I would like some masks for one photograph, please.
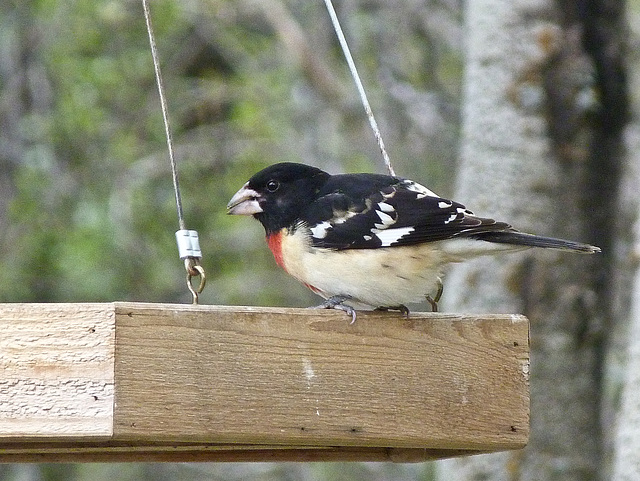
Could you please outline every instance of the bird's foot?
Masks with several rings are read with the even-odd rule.
[[[403,315],[407,318],[409,318],[410,311],[405,305],[399,304],[401,305],[393,306],[380,306],[374,309],[376,311],[381,311],[398,310]]]
[[[350,324],[354,324],[356,320],[356,311],[353,307],[342,304],[352,298],[349,296],[341,295],[337,295],[331,297],[327,299],[321,304],[315,307],[315,309],[336,309],[341,310],[350,315],[352,319]]]
[[[429,295],[426,296],[427,303],[428,301],[431,306],[432,310],[432,312],[438,312],[438,307],[437,303],[438,303],[443,293],[443,284],[441,279],[437,277],[437,291],[435,297],[434,296],[433,298]]]

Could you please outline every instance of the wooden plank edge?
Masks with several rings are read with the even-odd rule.
[[[149,446],[145,447],[115,446],[106,446],[82,447],[62,445],[58,447],[23,449],[18,448],[0,449],[0,463],[71,463],[126,462],[377,462],[416,463],[448,458],[490,453],[491,451],[452,449],[406,448],[397,448],[321,447],[270,447],[256,446],[249,449],[232,446]]]

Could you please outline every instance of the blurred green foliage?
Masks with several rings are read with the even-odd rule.
[[[111,0],[44,0],[0,5],[0,54],[2,62],[0,120],[2,127],[0,217],[0,301],[188,301],[181,262],[177,259],[174,238],[177,223],[163,128],[142,12],[139,1]],[[205,303],[304,305],[315,301],[312,295],[276,270],[261,241],[261,227],[247,219],[225,217],[225,205],[231,194],[255,171],[277,161],[305,161],[333,171],[383,171],[380,157],[322,7],[301,1],[279,6],[304,37],[298,38],[264,13],[274,5],[255,2],[158,0],[152,3],[152,12],[167,90],[188,227],[199,230],[210,284],[201,299]],[[449,190],[446,171],[453,167],[460,65],[456,49],[428,38],[429,32],[412,14],[410,4],[393,7],[367,3],[344,6],[341,13],[398,172]]]
[[[125,300],[156,302],[190,302],[182,266],[175,247],[176,212],[164,132],[141,3],[136,0],[12,0],[0,3],[0,302],[79,302]],[[313,164],[331,171],[384,171],[381,157],[331,29],[323,2],[228,0],[154,0],[151,6],[168,97],[187,226],[199,231],[208,281],[201,303],[305,306],[319,302],[311,293],[277,269],[264,243],[262,227],[252,219],[227,217],[224,209],[230,196],[257,170],[277,161],[295,161]],[[452,190],[460,88],[459,13],[450,2],[379,2],[357,1],[336,4],[398,174],[422,180],[445,195]],[[35,479],[99,479],[80,468],[56,470],[43,470]],[[349,479],[391,479],[388,474],[372,475],[366,467],[354,467]],[[319,479],[330,479],[344,468],[318,467]],[[139,479],[134,464],[128,470],[120,479]],[[438,25],[430,20],[432,11],[441,16]],[[450,24],[442,37],[443,18]]]

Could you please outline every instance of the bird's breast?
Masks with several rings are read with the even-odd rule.
[[[266,238],[268,246],[272,253],[275,259],[276,263],[286,271],[287,270],[285,266],[283,258],[282,240],[285,233],[283,229],[279,231],[268,235]]]

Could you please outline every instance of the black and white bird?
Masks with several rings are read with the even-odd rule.
[[[422,185],[404,178],[368,173],[332,175],[317,168],[298,163],[278,163],[258,172],[232,197],[227,206],[229,214],[254,216],[265,227],[267,243],[277,263],[289,274],[327,300],[320,307],[342,309],[355,318],[354,306],[364,305],[382,309],[396,309],[408,315],[407,304],[428,300],[435,311],[442,291],[441,277],[447,264],[497,252],[514,251],[530,247],[548,248],[589,254],[601,251],[598,247],[572,241],[539,236],[521,232],[504,222],[477,216],[460,203],[440,197]]]

